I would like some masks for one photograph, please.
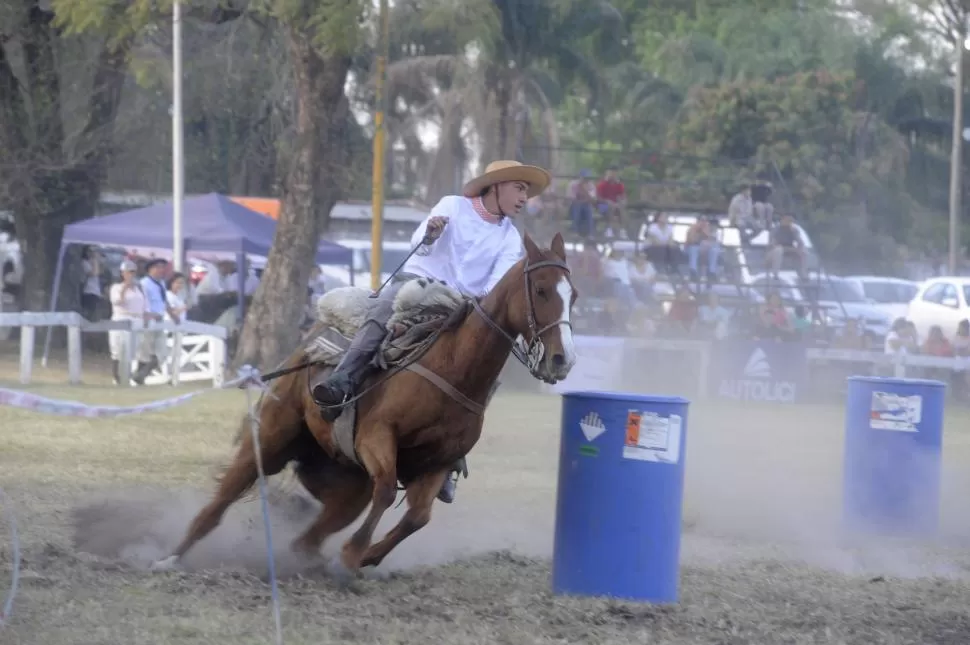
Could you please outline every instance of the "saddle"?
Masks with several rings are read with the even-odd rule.
[[[464,319],[471,304],[462,294],[438,281],[421,278],[406,283],[397,294],[393,306],[394,313],[386,325],[386,334],[374,358],[374,367],[380,370],[407,369],[420,375],[467,408],[480,413],[483,407],[470,400],[436,374],[417,364],[417,358],[430,348],[441,332],[454,327]],[[354,336],[366,320],[368,311],[373,302],[367,289],[346,287],[330,291],[319,299],[317,309],[318,321],[305,341],[304,350],[305,359],[331,370],[338,364],[350,345]],[[347,405],[334,423],[333,432],[336,448],[351,461],[360,464],[355,449],[357,402],[353,401]]]

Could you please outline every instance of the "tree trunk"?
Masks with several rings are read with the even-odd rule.
[[[343,129],[349,109],[344,90],[350,59],[339,55],[321,57],[306,34],[291,26],[286,28],[287,45],[296,93],[295,139],[288,159],[284,160],[286,171],[282,193],[282,206],[275,237],[262,278],[245,321],[235,360],[235,365],[250,364],[268,370],[280,363],[300,340],[299,327],[304,318],[309,277],[320,235],[329,225],[329,214],[340,195],[340,186],[345,185],[347,147]]]
[[[44,311],[48,309],[57,257],[65,225],[94,215],[99,193],[112,152],[112,124],[116,118],[131,42],[130,38],[114,44],[104,43],[95,62],[91,90],[86,102],[87,117],[80,132],[71,134],[69,145],[61,117],[62,108],[67,99],[63,94],[55,50],[59,33],[51,24],[52,14],[34,7],[22,34],[27,83],[17,83],[4,48],[0,46],[0,167],[7,169],[0,177],[0,205],[12,210],[23,256],[24,272],[21,297],[24,311]],[[77,271],[64,272],[61,308],[76,308],[79,299]]]

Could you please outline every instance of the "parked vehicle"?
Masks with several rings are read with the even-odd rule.
[[[951,338],[955,335],[959,323],[963,320],[970,319],[970,277],[939,277],[930,279],[923,283],[916,295],[909,304],[907,318],[914,324],[921,340],[925,339],[931,327],[939,325],[946,337]]]
[[[915,297],[920,287],[920,282],[892,277],[878,276],[847,276],[843,279],[856,283],[861,288],[866,297],[877,307],[887,312],[893,319],[907,316],[910,301]]]
[[[847,318],[857,319],[873,341],[882,342],[889,331],[893,320],[892,315],[868,299],[858,283],[842,277],[810,272],[806,280],[800,283],[794,271],[782,271],[776,279],[765,274],[759,274],[752,277],[750,285],[763,294],[771,290],[777,291],[787,304],[801,304],[810,308],[813,300],[817,302],[818,307],[824,314],[823,321],[827,326],[836,330],[844,326]]]

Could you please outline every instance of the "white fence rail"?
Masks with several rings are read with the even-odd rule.
[[[189,321],[177,324],[170,322],[109,321],[89,322],[76,312],[24,312],[20,313],[0,313],[0,328],[20,327],[20,383],[27,384],[31,383],[37,327],[67,327],[68,381],[72,384],[80,384],[82,369],[82,333],[103,333],[116,330],[129,332],[119,357],[119,383],[126,387],[130,382],[132,362],[139,333],[143,331],[162,331],[169,334],[170,356],[163,366],[161,376],[151,375],[145,383],[169,383],[175,385],[184,380],[212,380],[214,386],[221,386],[224,379],[227,331],[224,327]]]

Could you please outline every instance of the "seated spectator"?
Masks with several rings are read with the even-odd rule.
[[[790,214],[785,214],[778,225],[771,229],[769,249],[767,256],[770,271],[776,278],[781,268],[785,257],[793,257],[797,260],[796,271],[800,278],[804,276],[805,262],[805,251],[797,228]]]
[[[940,326],[935,325],[930,328],[929,334],[921,349],[921,353],[925,355],[944,357],[952,357],[956,355],[953,347],[949,340],[947,340]]]
[[[705,333],[719,340],[726,338],[728,334],[729,325],[732,315],[731,311],[720,304],[718,294],[712,291],[707,294],[707,301],[698,308],[698,327]]]
[[[869,351],[870,347],[868,338],[862,331],[856,318],[849,318],[843,327],[838,331],[833,340],[832,347],[839,349]]]
[[[791,320],[785,307],[777,293],[770,293],[766,302],[760,308],[760,313],[755,333],[755,339],[791,340],[794,336],[794,329]]]
[[[659,271],[669,274],[676,273],[680,257],[680,251],[679,246],[673,238],[673,226],[669,223],[667,214],[663,212],[658,212],[654,222],[641,228],[640,239],[646,243],[646,253],[648,258]]]
[[[700,276],[698,267],[699,257],[703,252],[706,256],[707,264],[707,270],[706,274],[708,282],[714,281],[718,273],[718,264],[721,248],[710,222],[707,218],[701,217],[688,230],[686,237],[686,247],[691,278],[697,280]]]
[[[593,206],[595,201],[595,188],[591,180],[591,172],[586,169],[581,170],[577,179],[570,183],[568,191],[570,200],[570,218],[572,222],[574,232],[585,239],[592,236],[595,230]]]
[[[932,356],[950,358],[955,357],[955,351],[951,343],[945,336],[940,326],[932,326],[929,331],[928,337],[921,347],[921,353],[925,355]],[[952,370],[945,368],[934,367],[925,370],[924,373],[927,377],[943,380],[949,380],[952,375]]]
[[[605,176],[596,186],[597,209],[604,216],[606,224],[605,236],[609,238],[617,238],[626,239],[627,233],[624,224],[624,213],[626,201],[625,188],[624,183],[617,177],[617,170],[616,166],[610,166],[606,171]]]
[[[807,310],[804,305],[796,305],[794,308],[794,316],[792,322],[793,330],[799,338],[804,338],[808,336],[812,328],[812,322]]]
[[[910,323],[904,318],[897,318],[894,322],[890,331],[887,335],[884,342],[884,353],[889,354],[918,354],[920,349],[918,339]]]
[[[758,233],[764,228],[755,217],[751,195],[751,185],[746,183],[741,186],[740,191],[732,197],[728,210],[729,225],[738,229],[742,241],[745,245]]]
[[[697,319],[697,306],[692,294],[687,286],[680,286],[677,291],[675,297],[667,314],[666,320],[668,329],[676,334],[688,333],[692,330]]]
[[[603,264],[603,271],[604,279],[610,284],[609,296],[618,300],[621,306],[631,307],[635,296],[631,283],[629,265],[623,251],[613,247],[610,252],[609,256]]]
[[[774,223],[774,208],[770,201],[770,198],[773,191],[773,185],[767,181],[757,181],[751,188],[751,197],[753,217],[760,229],[770,228]]]
[[[635,255],[633,263],[630,269],[630,273],[631,285],[639,301],[644,303],[648,303],[654,301],[654,287],[656,280],[657,272],[651,263],[644,254],[639,253]]]
[[[602,286],[603,280],[603,263],[595,244],[586,243],[574,259],[570,257],[569,262],[573,278],[579,291],[594,297],[602,297],[604,290]]]

